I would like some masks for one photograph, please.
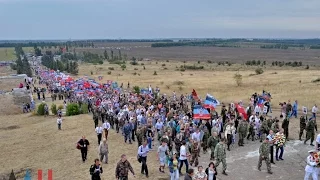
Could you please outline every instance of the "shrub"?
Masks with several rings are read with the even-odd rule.
[[[134,68],[134,70],[138,70],[138,68]]]
[[[166,62],[169,62],[169,60],[166,60]]]
[[[88,104],[82,104],[80,108],[80,112],[78,113],[83,114],[87,114],[88,112]]]
[[[140,87],[138,86],[134,86],[133,89],[134,93],[135,93],[139,94],[140,92]]]
[[[144,65],[143,67],[144,71],[146,69]]]
[[[103,60],[99,60],[98,63],[99,64],[103,64]]]
[[[179,86],[179,91],[182,91],[183,89],[183,87],[181,86]]]
[[[92,74],[90,75],[93,75],[93,71],[89,72]]]
[[[311,81],[314,83],[320,82],[320,78],[318,78],[316,79]]]
[[[167,89],[170,89],[170,85],[166,85]]]
[[[198,64],[200,64],[200,61],[198,61]]]
[[[207,63],[211,64],[213,62],[210,60],[208,60]]]
[[[108,71],[107,74],[110,75],[111,75],[111,71]]]
[[[126,69],[126,65],[124,64],[121,65],[122,70]]]
[[[56,104],[53,103],[51,106],[51,108],[50,108],[52,113],[55,115],[57,115],[57,108]]]
[[[183,85],[186,84],[182,81],[174,81],[173,84],[176,85]]]
[[[66,115],[69,116],[78,115],[80,114],[80,110],[78,104],[74,103],[71,103],[67,105]]]
[[[141,63],[142,66],[144,66],[144,63]]]
[[[42,104],[39,104],[37,111],[37,115],[44,115],[45,114],[45,110],[44,109],[45,103],[40,103]]]
[[[257,68],[255,71],[256,74],[258,75],[263,73],[264,72],[262,68]]]
[[[137,72],[134,72],[133,75],[137,75]]]
[[[242,82],[242,75],[238,73],[237,73],[234,75],[234,79],[237,85],[237,86],[241,86]]]
[[[185,70],[185,68],[180,68],[180,71],[184,72]]]
[[[309,65],[308,64],[305,68],[305,69],[309,69]]]
[[[17,64],[13,63],[11,64],[10,65],[10,66],[12,70],[17,70]]]
[[[114,70],[114,67],[108,67],[109,70]]]
[[[157,75],[157,73],[158,72],[154,71],[153,75]]]
[[[166,66],[166,64],[162,64],[162,66]]]
[[[135,61],[130,62],[131,65],[137,65],[139,64]]]
[[[58,107],[58,111],[60,108],[60,110],[64,109],[64,106],[63,105],[59,105]]]

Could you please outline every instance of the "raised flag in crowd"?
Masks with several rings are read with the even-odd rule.
[[[200,105],[195,105],[193,109],[193,118],[196,119],[203,119],[207,120],[211,119],[211,116],[207,109],[204,108]]]
[[[215,99],[212,95],[208,94],[206,95],[206,99],[205,99],[203,107],[210,109],[213,109],[211,110],[215,109],[216,106],[220,105],[220,103],[216,98]]]

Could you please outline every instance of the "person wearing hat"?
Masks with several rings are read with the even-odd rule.
[[[313,154],[316,153],[316,150],[310,150],[309,152],[308,150],[309,156],[307,158],[307,164],[305,168],[305,173],[304,180],[309,180],[310,175],[312,175],[312,179],[315,180],[319,179],[318,178],[318,175],[317,164],[314,158]]]

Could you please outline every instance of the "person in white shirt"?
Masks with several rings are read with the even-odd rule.
[[[257,116],[259,116],[261,110],[259,106],[257,105],[256,104],[254,111]]]
[[[104,129],[100,126],[97,126],[95,130],[96,134],[97,132],[98,142],[98,146],[100,144],[102,136],[103,130]]]
[[[105,135],[106,140],[108,136],[108,132],[110,128],[110,123],[107,121],[106,120],[103,124],[103,126],[102,126],[104,130],[105,134]]]
[[[229,122],[226,127],[225,132],[225,137],[227,137],[227,141],[228,151],[230,151],[230,146],[232,143],[233,138],[233,134],[235,134],[236,127],[235,129],[234,124],[233,122]]]
[[[189,166],[188,161],[188,157],[191,156],[187,153],[186,142],[184,141],[182,141],[182,144],[180,148],[180,154],[179,161],[180,159],[179,173],[182,174],[181,172],[182,166],[183,168],[183,163],[185,163],[186,167],[186,174],[188,171]]]
[[[142,145],[140,147],[139,145],[138,151],[138,155],[140,160],[142,164],[141,171],[141,173],[146,175],[147,179],[148,177],[148,169],[146,161],[147,163],[147,155],[149,151],[149,149],[147,145],[147,141],[144,141]]]
[[[201,133],[200,132],[198,127],[194,133],[192,133],[192,140],[198,142],[200,142],[201,138],[199,137],[201,137]]]
[[[58,116],[57,122],[58,128],[58,130],[61,130],[62,119],[61,116]]]
[[[317,167],[317,162],[316,164],[315,160],[313,156],[313,153],[317,151],[314,150],[309,150],[311,151],[307,151],[309,152],[309,156],[307,158],[307,164],[305,168],[305,173],[304,180],[309,180],[310,175],[312,175],[312,179],[315,180],[319,179],[318,178],[318,171],[316,165]]]
[[[315,119],[315,128],[317,132],[317,125],[316,120],[316,116],[318,109],[316,104],[315,104],[312,109],[311,111],[312,113],[312,117],[308,120]]]
[[[158,133],[161,129],[162,129],[164,125],[163,126],[163,121],[162,123],[160,119],[158,119],[156,125],[155,123],[155,127]]]
[[[316,149],[319,150],[320,150],[320,134],[318,134],[316,138]]]

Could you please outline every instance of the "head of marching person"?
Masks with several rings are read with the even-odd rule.
[[[84,135],[82,136],[82,140],[85,140],[86,139]]]
[[[100,163],[99,159],[95,159],[94,162],[97,167],[98,165],[99,167]]]
[[[107,143],[107,139],[105,138],[103,138],[103,143],[106,144]]]
[[[122,154],[121,157],[121,161],[124,162],[128,159],[127,158],[125,154]]]

